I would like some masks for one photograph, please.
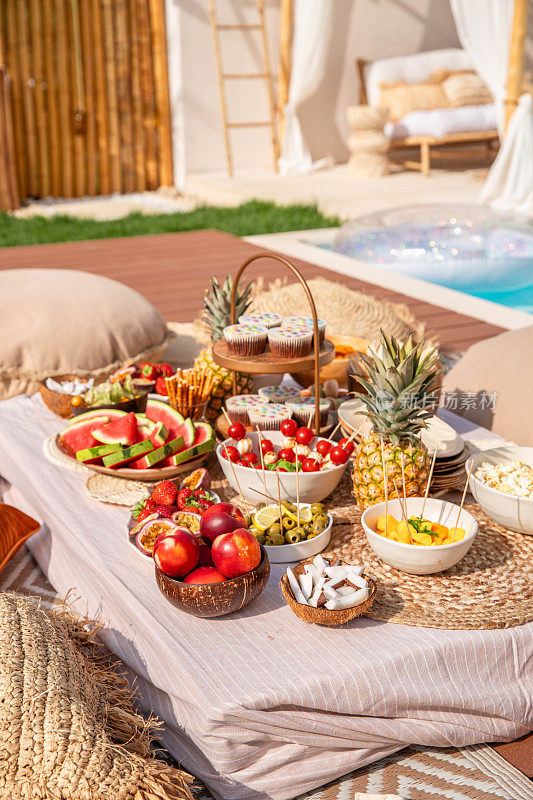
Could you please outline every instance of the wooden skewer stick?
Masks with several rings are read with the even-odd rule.
[[[231,420],[225,408],[223,406],[222,408],[222,412],[224,415],[226,419],[230,426],[232,424]]]
[[[311,410],[308,420],[307,427],[310,428],[311,428],[311,423],[314,413],[314,409],[312,412]]]
[[[299,466],[298,453],[296,452],[295,464],[296,474],[296,483],[297,505],[297,526],[300,527],[300,506],[299,483]]]
[[[248,505],[244,498],[236,473],[236,471],[233,462],[229,459],[227,449],[227,444],[224,448],[226,455],[226,457],[230,464],[239,492],[240,497],[245,508],[248,513]]]
[[[381,450],[384,481],[385,503],[386,507],[385,512],[385,534],[387,537],[388,529],[388,470],[385,461],[384,448],[383,441],[381,438]]]
[[[469,486],[469,482],[474,462],[472,460],[468,474],[459,509],[452,537],[452,544],[454,541],[456,532],[466,495]]]
[[[361,432],[364,427],[366,423],[367,422],[363,422],[360,427],[351,434],[351,435],[347,440],[342,446],[344,448],[355,439],[356,436]]]
[[[329,436],[328,439],[330,442],[337,431],[340,427],[341,426],[341,422],[338,422]]]
[[[436,447],[434,451],[429,474],[426,488],[424,496],[424,500],[420,516],[423,517],[426,503],[428,496],[433,472],[436,461],[437,454],[438,448]]]
[[[252,487],[250,487],[251,491],[265,497],[270,500],[275,504],[277,503],[277,500],[269,494],[261,491]]]
[[[396,479],[393,477],[392,479],[398,499],[403,517],[406,524],[408,524],[407,520],[406,511],[404,508],[400,492],[399,491],[397,486]]]
[[[264,457],[262,449],[262,443],[263,439],[262,436],[262,432],[257,428],[258,437],[259,441],[259,451],[261,463],[262,472],[263,480],[265,490],[265,494],[267,491],[266,478],[264,461]]]
[[[280,481],[279,470],[276,470],[277,478],[278,501],[279,507],[279,515],[280,525],[283,531],[282,520],[282,509],[281,502]]]
[[[404,459],[404,455],[402,451],[401,458],[402,480],[403,494],[405,510],[404,514],[407,527],[410,538],[412,544],[412,535],[411,537],[409,526],[407,514],[407,504],[406,485],[405,480]]]

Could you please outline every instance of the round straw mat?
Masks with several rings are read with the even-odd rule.
[[[105,503],[128,506],[131,506],[150,495],[147,485],[140,482],[128,480],[103,474],[92,473],[87,479],[85,483],[87,489],[93,498]]]
[[[345,561],[365,565],[365,571],[378,582],[378,591],[374,604],[366,615],[372,619],[416,626],[449,629],[488,629],[512,627],[523,624],[533,619],[533,544],[529,537],[507,531],[489,519],[475,503],[469,503],[464,506],[478,521],[479,531],[469,551],[459,563],[449,570],[435,575],[419,576],[406,574],[382,562],[371,549],[360,523],[360,512],[356,507],[329,508],[334,517],[334,525],[329,549]]]
[[[379,337],[381,327],[388,333],[403,339],[413,330],[421,334],[424,328],[413,316],[406,305],[392,303],[380,300],[358,291],[347,289],[344,285],[322,278],[315,278],[307,282],[316,304],[318,316],[327,320],[327,333],[334,335],[355,336],[371,341]],[[283,286],[280,280],[270,285],[268,291],[257,293],[251,307],[252,311],[274,312],[284,316],[301,315],[310,316],[309,304],[302,287],[298,282]]]
[[[57,447],[55,436],[47,438],[43,442],[43,451],[48,460],[64,468],[80,472],[91,472],[84,465],[75,461],[60,451]]]

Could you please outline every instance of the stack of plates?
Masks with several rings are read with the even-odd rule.
[[[437,455],[430,489],[434,492],[460,488],[464,485],[465,477],[465,463],[469,454],[461,437],[451,426],[435,415],[429,421],[427,430],[422,431],[421,438],[431,455],[437,448]],[[370,426],[362,413],[364,406],[358,398],[346,402],[341,405],[338,412],[343,434],[348,436],[363,425],[361,432],[356,438],[358,440],[369,432]]]

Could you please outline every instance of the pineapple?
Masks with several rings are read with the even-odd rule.
[[[360,355],[367,378],[358,378],[369,394],[356,394],[366,406],[365,414],[372,423],[372,431],[362,439],[355,453],[352,477],[356,502],[361,509],[385,500],[385,481],[383,460],[387,467],[388,497],[392,498],[403,494],[402,461],[404,469],[406,496],[418,496],[424,493],[427,484],[430,461],[427,450],[420,438],[420,431],[428,426],[426,421],[434,412],[434,398],[431,394],[436,385],[441,369],[437,349],[424,349],[424,342],[414,343],[413,334],[402,344],[382,331],[378,353],[372,350],[366,355]]]
[[[201,319],[209,330],[210,340],[210,345],[202,350],[197,357],[194,364],[195,368],[208,370],[213,374],[215,381],[206,408],[206,419],[212,423],[220,413],[226,399],[233,395],[233,372],[218,365],[214,362],[212,355],[212,345],[223,338],[223,331],[225,327],[231,324],[231,294],[233,283],[231,277],[227,276],[221,285],[216,277],[212,277],[210,289],[204,293],[203,301],[205,306]],[[235,304],[236,320],[245,313],[251,302],[251,288],[248,284],[242,292],[237,288]],[[237,394],[249,393],[253,385],[253,377],[247,373],[236,372]]]

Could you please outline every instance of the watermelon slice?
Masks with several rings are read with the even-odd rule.
[[[149,438],[152,442],[156,448],[160,447],[167,441],[168,437],[168,432],[165,426],[162,422],[157,422],[154,429]]]
[[[130,446],[137,442],[137,438],[138,426],[135,412],[131,412],[113,420],[98,430],[93,431],[94,438],[104,444],[121,444],[126,446]]]
[[[92,462],[97,461],[104,456],[120,450],[120,444],[103,444],[82,450],[78,450],[76,454],[76,459],[81,462]]]
[[[126,448],[122,448],[118,451],[105,456],[103,459],[104,466],[112,468],[117,468],[133,460],[145,455],[154,449],[153,445],[149,440],[138,443]]]
[[[78,422],[92,419],[104,416],[108,417],[109,420],[124,416],[127,413],[119,409],[105,408],[100,408],[96,407],[91,410],[75,416],[71,418],[67,424],[70,426]]]
[[[214,449],[215,441],[213,431],[210,425],[206,423],[198,422],[193,424],[195,429],[194,443],[191,447],[184,449],[165,459],[159,466],[176,466],[189,460],[209,452]]]
[[[146,417],[154,422],[162,422],[165,426],[167,430],[169,440],[172,440],[183,434],[178,430],[185,420],[183,416],[177,411],[171,407],[168,403],[150,398],[148,398],[146,406]]]
[[[96,446],[100,443],[93,437],[92,432],[100,428],[109,421],[109,417],[103,414],[99,417],[92,417],[88,419],[81,419],[71,424],[59,434],[62,441],[72,452],[76,453],[78,451]]]
[[[138,469],[148,469],[152,467],[167,458],[172,456],[184,447],[183,437],[179,437],[166,443],[161,447],[153,451],[131,463],[130,467]]]

